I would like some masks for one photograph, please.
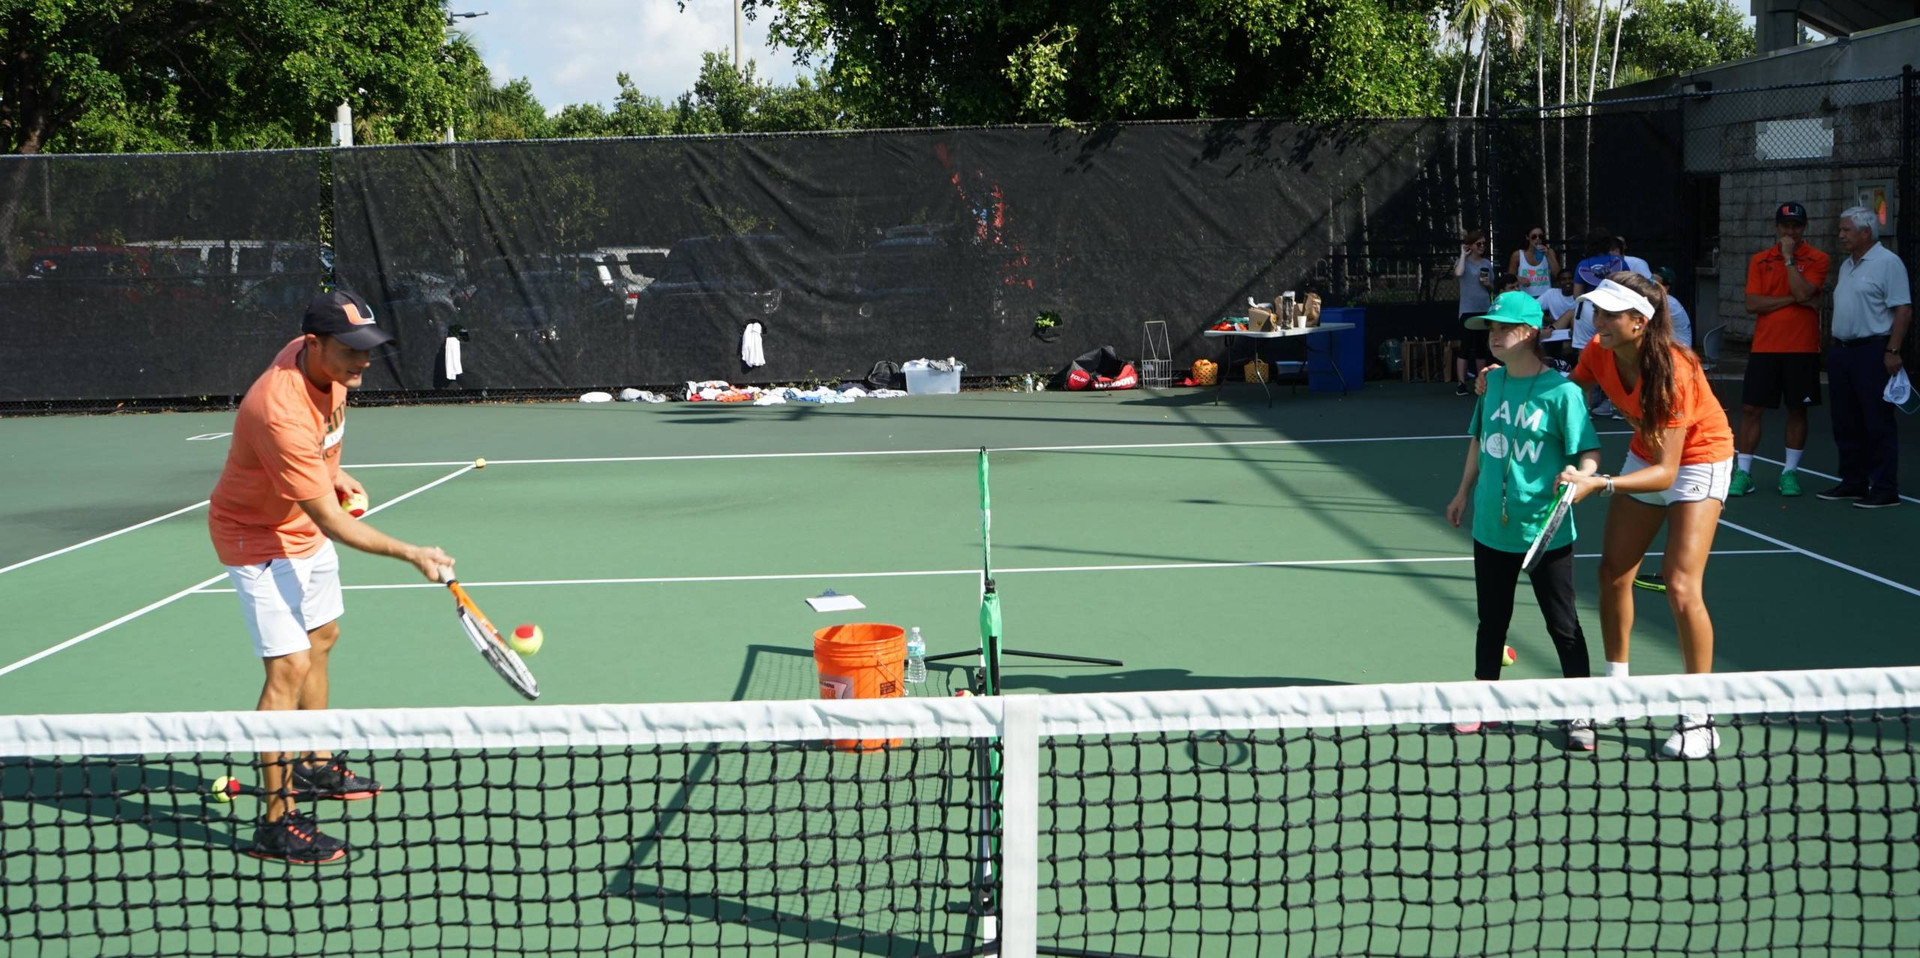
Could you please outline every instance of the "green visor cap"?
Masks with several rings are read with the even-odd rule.
[[[1488,329],[1490,323],[1507,323],[1524,325],[1539,328],[1543,325],[1544,312],[1536,300],[1527,292],[1511,291],[1501,294],[1494,300],[1491,311],[1485,314],[1467,318],[1464,323],[1467,328],[1477,330]]]

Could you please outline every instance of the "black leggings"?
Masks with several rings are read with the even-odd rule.
[[[1502,656],[1512,616],[1517,580],[1525,555],[1494,549],[1475,540],[1474,563],[1479,621],[1475,654],[1475,679],[1496,680],[1500,676]],[[1590,676],[1586,644],[1575,604],[1573,578],[1573,548],[1572,544],[1546,552],[1530,575],[1533,589],[1561,663],[1562,675],[1571,678]]]

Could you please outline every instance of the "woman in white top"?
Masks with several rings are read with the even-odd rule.
[[[1559,271],[1557,256],[1551,248],[1546,245],[1544,227],[1535,227],[1527,236],[1526,246],[1516,250],[1510,255],[1507,273],[1518,278],[1520,290],[1527,292],[1537,300],[1553,287],[1553,278]]]

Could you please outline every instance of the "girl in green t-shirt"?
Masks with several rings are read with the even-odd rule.
[[[1460,527],[1471,500],[1478,619],[1474,675],[1479,680],[1499,679],[1522,559],[1553,509],[1562,471],[1571,466],[1590,476],[1599,468],[1599,438],[1591,423],[1582,389],[1545,364],[1540,342],[1543,313],[1537,302],[1525,292],[1501,293],[1489,313],[1467,319],[1468,327],[1488,328],[1491,351],[1504,365],[1486,372],[1486,390],[1476,403],[1461,485],[1446,510],[1449,523]],[[1574,520],[1569,515],[1529,576],[1566,678],[1590,675],[1585,640],[1576,611],[1573,581]],[[1596,747],[1591,721],[1567,722],[1569,747],[1587,751]],[[1454,727],[1461,733],[1479,732],[1479,722],[1462,722]]]

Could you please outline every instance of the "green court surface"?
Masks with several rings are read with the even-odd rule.
[[[813,631],[846,620],[921,626],[935,654],[977,647],[980,575],[976,450],[991,449],[995,564],[1009,647],[1124,660],[1118,669],[1008,656],[1003,682],[1015,694],[1427,682],[1470,678],[1475,617],[1470,538],[1442,517],[1460,475],[1470,403],[1440,386],[1374,384],[1344,397],[1196,391],[1085,395],[984,392],[831,406],[550,404],[354,409],[345,466],[370,489],[380,529],[454,554],[463,581],[496,624],[540,623],[547,646],[531,660],[547,705],[814,698]],[[1901,727],[1781,728],[1728,729],[1738,762],[1650,762],[1650,732],[1603,733],[1598,758],[1572,762],[1547,733],[1491,736],[1243,734],[1212,740],[1142,736],[1046,759],[1055,786],[1041,817],[1061,861],[1043,869],[1044,933],[1086,948],[1164,955],[1252,953],[1263,936],[1291,935],[1274,953],[1877,951],[1909,946],[1919,889],[1913,761]],[[395,793],[337,814],[371,850],[349,876],[263,884],[280,905],[344,901],[353,919],[330,941],[355,953],[706,953],[853,936],[856,953],[902,954],[964,946],[971,845],[929,837],[913,861],[887,860],[889,834],[969,827],[979,752],[933,743],[866,756],[807,749],[469,757],[461,774],[531,786],[499,804],[433,783],[452,756],[374,758]],[[0,710],[10,714],[247,709],[259,693],[260,669],[206,535],[204,503],[226,452],[231,413],[0,420],[0,609]],[[253,877],[287,871],[233,855],[249,836],[247,800],[209,810],[200,797],[226,757],[205,766],[101,759],[46,766],[0,763],[0,823],[52,825],[86,867],[22,855],[7,871],[7,908],[74,909],[71,941],[22,954],[84,954],[126,908],[136,953],[203,953],[227,940],[210,931],[165,933],[170,924],[263,927]],[[1858,510],[1843,504],[1773,494],[1776,465],[1760,464],[1757,494],[1730,503],[1706,574],[1719,671],[1909,666],[1920,584],[1908,545],[1920,538],[1920,509]],[[520,701],[473,653],[444,590],[394,561],[343,552],[348,610],[331,670],[334,707],[507,705]],[[781,886],[780,859],[869,862],[863,840],[894,882],[933,885],[929,904],[875,926],[823,918],[822,888]],[[1680,671],[1666,598],[1640,592],[1633,653],[1638,676]],[[1539,613],[1522,587],[1512,631],[1515,679],[1558,675]],[[1579,506],[1581,615],[1596,669],[1602,660],[1592,578],[1605,500]],[[1807,861],[1855,864],[1885,879],[1844,888],[1796,884]],[[816,614],[802,600],[828,589],[858,596],[866,610]],[[1818,415],[1805,470],[1832,472],[1832,448]],[[702,815],[734,793],[766,813],[758,819]],[[1610,471],[1625,456],[1625,424],[1600,421]],[[927,695],[965,683],[964,669],[938,665]],[[1817,744],[1902,738],[1824,758]],[[828,824],[805,812],[838,802],[855,810]],[[815,872],[836,890],[875,877]],[[609,821],[572,815],[587,808],[629,809]],[[292,953],[253,937],[245,953]],[[134,849],[93,858],[88,841]]]
[[[1301,392],[1265,408],[1248,392],[1217,406],[1199,392],[1084,395],[986,392],[836,406],[542,405],[357,409],[350,416],[345,460],[382,509],[368,521],[401,538],[446,547],[476,598],[498,623],[539,622],[548,642],[535,661],[546,703],[695,701],[733,698],[750,646],[809,650],[814,629],[849,619],[922,626],[934,653],[974,647],[980,556],[974,449],[993,449],[996,547],[1009,646],[1124,659],[1123,669],[1009,661],[1012,691],[1051,692],[1445,680],[1469,677],[1474,616],[1469,537],[1440,514],[1457,481],[1468,403],[1431,386],[1377,385],[1343,398]],[[0,605],[10,612],[0,643],[0,700],[9,713],[249,708],[258,692],[259,669],[206,536],[204,502],[226,452],[227,413],[0,420]],[[1920,509],[1868,510],[1772,493],[1773,465],[1757,464],[1758,493],[1731,503],[1707,573],[1719,671],[1905,664],[1920,581],[1910,560]],[[453,625],[448,596],[397,561],[345,554],[348,610],[333,667],[335,707],[505,704],[514,697],[478,663]],[[1644,593],[1636,633],[1635,674],[1679,671],[1670,615],[1660,595]],[[1554,675],[1554,658],[1524,587],[1513,626],[1517,678]],[[867,603],[859,613],[814,614],[802,600],[831,588]],[[1605,503],[1594,499],[1577,509],[1583,555],[1595,553]],[[1578,582],[1594,662],[1600,659],[1591,579]],[[1806,468],[1831,471],[1831,445],[1816,428]],[[1623,456],[1622,424],[1602,421],[1608,464]]]

